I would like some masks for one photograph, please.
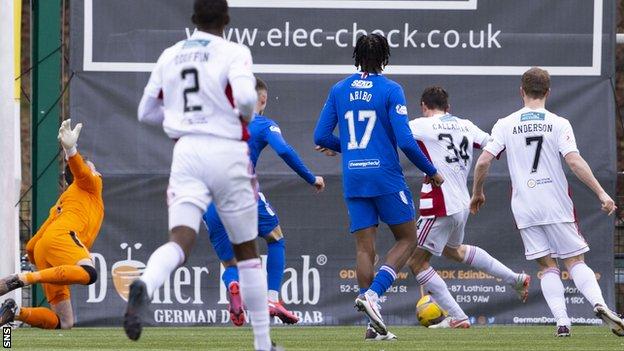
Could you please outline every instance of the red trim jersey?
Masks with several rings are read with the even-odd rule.
[[[181,41],[163,51],[155,66],[145,89],[145,94],[154,98],[163,98],[164,114],[163,128],[171,139],[178,139],[185,135],[194,134],[206,134],[228,139],[248,140],[247,124],[242,122],[235,105],[230,82],[243,76],[255,80],[252,70],[252,57],[250,51],[246,46],[230,42],[221,37],[197,30],[189,39]]]
[[[467,187],[467,178],[472,166],[473,152],[474,148],[481,148],[488,143],[490,136],[475,125],[471,121],[448,114],[440,114],[434,116],[415,119],[409,123],[414,137],[418,142],[421,148],[445,180],[441,187],[433,187],[429,184],[423,184],[421,192],[419,210],[421,216],[426,217],[434,216],[439,217],[451,215],[468,209],[470,197]]]
[[[546,224],[575,222],[573,203],[568,193],[568,183],[562,167],[561,156],[565,157],[569,153],[578,151],[572,127],[567,119],[558,116],[544,109],[530,109],[526,107],[498,121],[494,126],[492,132],[492,141],[484,149],[495,157],[507,149],[507,162],[513,187],[511,205],[515,220],[519,229]]]

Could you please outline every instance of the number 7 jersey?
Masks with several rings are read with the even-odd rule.
[[[471,121],[448,114],[441,114],[430,117],[425,117],[412,120],[409,124],[413,135],[427,156],[438,170],[445,180],[441,187],[434,188],[429,184],[422,184],[419,211],[422,217],[432,216],[439,217],[448,216],[468,209],[470,197],[467,187],[467,179],[472,165],[474,148],[481,148],[488,143],[490,136],[475,125]]]
[[[160,56],[145,88],[145,94],[154,98],[163,97],[164,115],[163,128],[169,137],[176,139],[189,134],[207,134],[228,139],[247,140],[247,129],[241,121],[235,106],[230,81],[244,76],[255,81],[252,71],[252,58],[249,49],[242,45],[230,42],[221,37],[197,30],[189,39],[181,41],[166,49]]]
[[[485,151],[497,156],[507,149],[507,161],[512,182],[512,211],[519,229],[540,225],[559,223],[575,222],[573,204],[569,195],[568,184],[562,166],[561,157],[578,150],[572,128],[569,121],[544,109],[530,109],[526,107],[500,120],[494,126],[492,132],[492,141],[485,147]]]

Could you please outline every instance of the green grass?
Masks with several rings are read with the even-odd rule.
[[[554,327],[524,327],[520,326],[476,327],[466,330],[429,330],[422,327],[392,327],[391,330],[400,338],[397,342],[363,342],[363,327],[294,327],[277,327],[272,330],[273,339],[290,351],[297,350],[353,350],[362,351],[425,350],[429,351],[448,350],[458,351],[465,350],[520,350],[524,351],[541,350],[555,351],[594,350],[624,350],[624,338],[615,337],[606,327],[573,327],[571,338],[557,338],[553,337]],[[78,328],[68,331],[49,331],[30,328],[15,329],[12,336],[13,350],[120,350],[225,350],[234,351],[251,349],[251,332],[249,328],[196,327],[198,328],[146,328],[139,342],[129,341],[121,328]]]

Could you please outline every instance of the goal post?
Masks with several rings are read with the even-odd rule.
[[[1,1],[0,6],[0,13],[6,14],[0,22],[0,82],[0,154],[0,207],[0,240],[3,244],[3,251],[0,255],[0,278],[18,272],[20,268],[19,211],[18,203],[20,194],[21,180],[20,106],[20,82],[16,78],[20,69],[21,1]],[[17,290],[7,297],[12,297],[21,304],[21,291]]]

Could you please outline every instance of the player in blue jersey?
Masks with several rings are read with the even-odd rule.
[[[318,192],[323,191],[325,186],[323,178],[314,175],[304,164],[293,148],[285,140],[277,123],[269,118],[262,115],[266,107],[268,98],[268,87],[265,82],[257,78],[256,88],[258,97],[254,118],[248,127],[250,134],[248,142],[250,153],[250,157],[255,168],[261,152],[268,145],[283,159],[285,163]],[[285,242],[278,218],[263,194],[259,192],[258,209],[258,235],[266,240],[268,249],[267,262],[268,293],[270,314],[279,318],[283,323],[294,324],[298,322],[299,318],[283,306],[279,299],[279,294],[285,267]],[[244,310],[242,305],[238,280],[238,271],[235,256],[224,226],[219,218],[215,206],[211,205],[203,216],[204,221],[209,233],[210,240],[225,269],[222,275],[222,279],[228,290],[230,316],[234,325],[239,326],[243,325],[245,321]]]
[[[397,272],[403,267],[417,246],[415,211],[412,195],[405,180],[399,160],[397,146],[403,151],[410,161],[427,174],[428,180],[435,186],[441,186],[443,179],[421,150],[412,136],[408,123],[408,116],[405,97],[401,86],[381,74],[389,59],[390,54],[387,39],[377,33],[359,37],[354,52],[355,65],[361,72],[350,76],[333,86],[320,116],[314,135],[315,142],[320,148],[342,153],[344,195],[350,218],[350,230],[356,238],[357,277],[361,294],[355,299],[356,308],[366,314],[370,321],[369,331],[376,332],[380,338],[396,338],[388,332],[380,313],[377,301],[393,283]],[[385,262],[375,276],[374,269],[376,228],[380,220],[390,226],[396,241],[394,246],[388,251]],[[340,139],[332,134],[338,124]]]

